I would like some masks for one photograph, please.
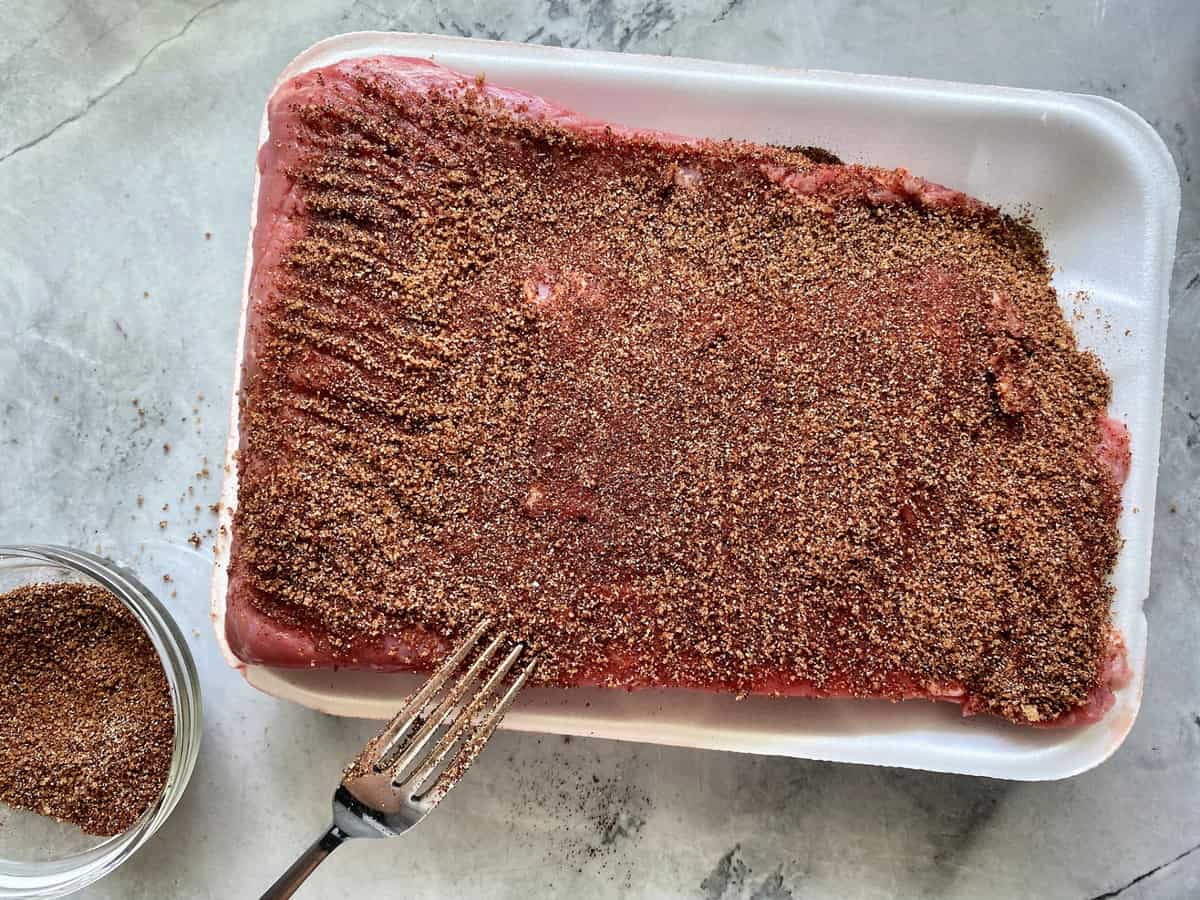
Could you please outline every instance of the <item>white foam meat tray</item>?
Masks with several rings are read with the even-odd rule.
[[[1042,91],[566,49],[422,34],[354,33],[328,38],[300,54],[282,72],[279,80],[350,57],[389,54],[430,58],[455,70],[547,97],[590,117],[695,136],[821,146],[851,162],[900,167],[1012,211],[1031,207],[1056,269],[1055,286],[1082,345],[1098,353],[1115,384],[1111,412],[1130,427],[1133,457],[1120,525],[1125,542],[1115,574],[1114,620],[1126,640],[1133,677],[1104,721],[1086,728],[1037,730],[982,717],[964,720],[952,704],[727,696],[687,690],[536,689],[525,692],[504,722],[505,728],[1032,780],[1061,778],[1089,769],[1113,754],[1131,728],[1141,702],[1146,653],[1146,627],[1142,607],[1148,588],[1161,413],[1168,293],[1180,199],[1179,178],[1166,146],[1149,125],[1129,109],[1104,98]],[[237,410],[251,255],[248,249],[216,568],[213,580],[213,619],[223,652],[252,685],[270,694],[336,715],[389,718],[417,676],[348,671],[287,670],[241,664],[224,643],[224,611],[230,527],[237,491]],[[268,138],[265,109],[259,142]],[[257,172],[250,231],[257,207]]]

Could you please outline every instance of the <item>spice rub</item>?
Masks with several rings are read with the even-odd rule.
[[[161,796],[168,777],[174,742],[174,714],[168,681],[152,643],[134,617],[119,600],[99,586],[79,583],[43,583],[24,586],[0,595],[0,802],[73,823],[89,834],[108,836],[124,832]]]
[[[932,697],[1027,724],[1094,720],[1110,705],[1121,657],[1108,614],[1128,437],[1106,414],[1110,384],[1094,356],[1080,352],[1059,308],[1042,242],[1030,227],[960,193],[900,171],[845,164],[814,150],[688,139],[589,121],[542,99],[465,78],[426,61],[382,57],[342,63],[290,79],[273,96],[262,170],[240,421],[239,485],[226,624],[229,643],[243,660],[281,665],[425,668],[482,615],[540,648],[539,680],[553,684],[665,685],[818,696]]]

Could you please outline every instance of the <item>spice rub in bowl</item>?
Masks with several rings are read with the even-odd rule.
[[[152,642],[134,616],[117,598],[98,585],[62,582],[24,585],[0,595],[0,801],[75,824],[87,834],[106,836],[123,833],[162,795],[171,768],[175,722],[168,680]]]

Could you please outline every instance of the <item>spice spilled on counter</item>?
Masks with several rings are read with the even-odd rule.
[[[74,824],[90,835],[109,836],[125,831],[161,796],[167,781],[174,743],[174,713],[166,674],[149,638],[122,602],[99,586],[79,583],[41,583],[22,586],[0,595],[0,802]]]

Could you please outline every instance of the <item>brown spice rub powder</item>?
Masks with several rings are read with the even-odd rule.
[[[99,586],[74,583],[25,585],[0,596],[0,802],[73,823],[89,834],[108,836],[125,831],[161,795],[167,780],[174,742],[174,714],[168,683],[158,656],[145,632],[121,602]]]
[[[1108,575],[1118,552],[1119,491],[1096,458],[1097,418],[1107,404],[1110,383],[1093,356],[1080,352],[1058,306],[1041,240],[1033,230],[987,207],[873,202],[861,197],[800,197],[764,175],[773,165],[803,171],[817,164],[803,150],[722,143],[679,145],[602,133],[587,135],[514,114],[475,94],[418,96],[363,79],[355,97],[292,109],[305,153],[288,174],[304,203],[305,230],[289,244],[251,328],[257,357],[243,394],[237,561],[261,612],[317,635],[328,654],[343,661],[384,635],[459,634],[486,613],[543,651],[539,680],[552,683],[677,684],[747,691],[807,686],[819,692],[896,696],[942,683],[967,689],[975,707],[1020,721],[1052,719],[1084,703],[1097,683],[1110,628]]]

